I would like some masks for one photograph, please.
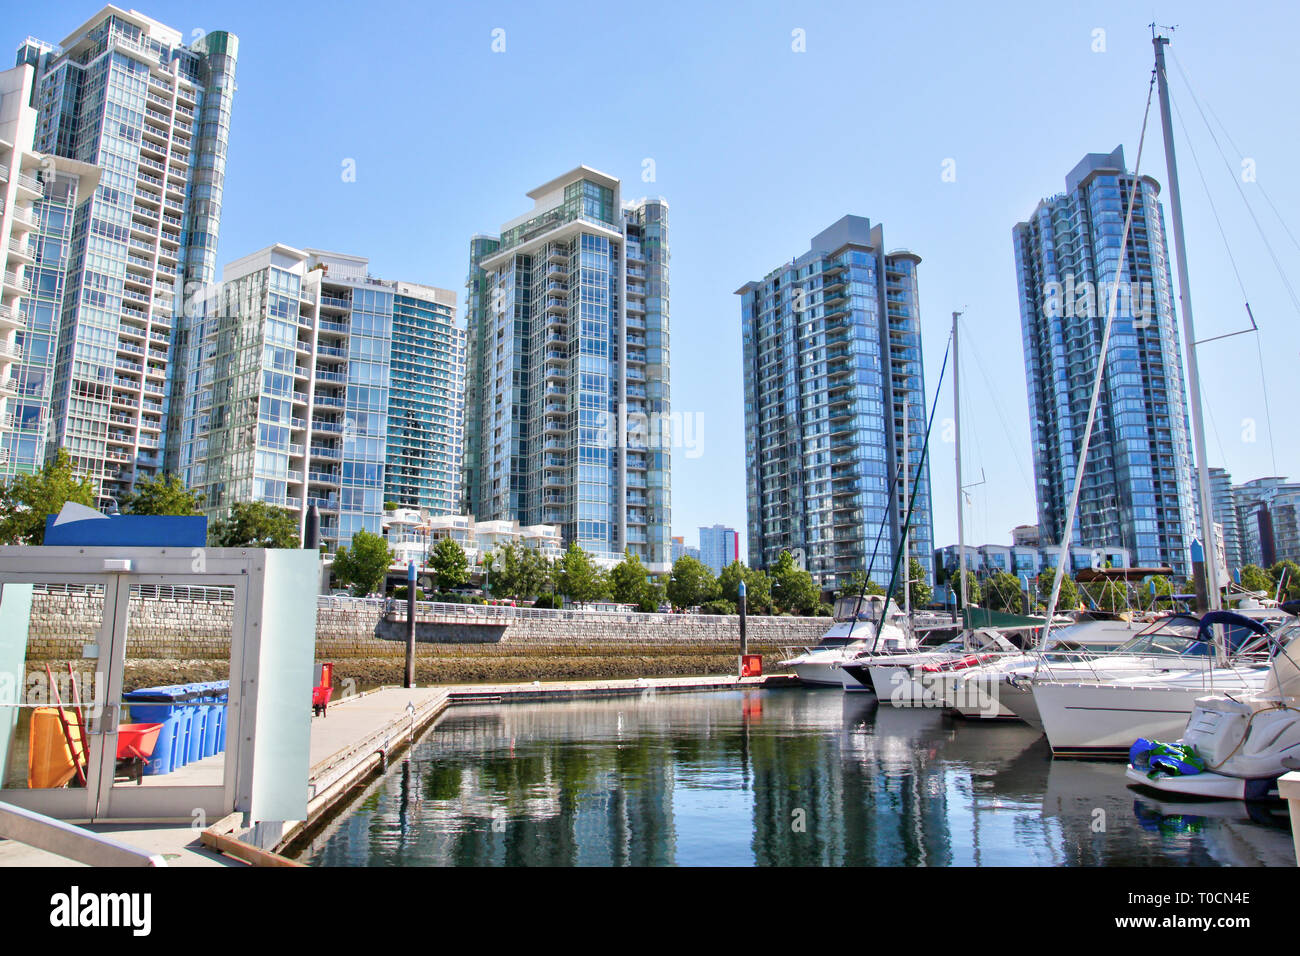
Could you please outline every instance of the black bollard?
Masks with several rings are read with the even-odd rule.
[[[320,517],[317,505],[313,504],[308,507],[305,524],[303,548],[319,551],[320,545]]]
[[[415,686],[415,638],[416,616],[416,567],[415,560],[410,560],[408,567],[407,633],[406,652],[406,666],[404,687],[409,688]]]

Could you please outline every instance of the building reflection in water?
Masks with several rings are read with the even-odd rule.
[[[934,710],[876,707],[873,697],[828,691],[787,690],[645,695],[635,698],[454,708],[390,771],[376,781],[312,841],[305,858],[315,865],[451,866],[856,865],[894,866],[1175,864],[1200,865],[1291,863],[1290,833],[1236,805],[1183,828],[1158,823],[1165,816],[1196,817],[1197,810],[1168,812],[1128,787],[1119,764],[1052,761],[1042,737],[1023,724],[958,722]]]

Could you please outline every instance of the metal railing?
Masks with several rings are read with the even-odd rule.
[[[0,802],[0,836],[89,866],[166,867],[167,863],[162,856],[120,842],[109,837],[39,813]]]
[[[233,602],[233,588],[216,586],[184,585],[142,585],[133,585],[134,595],[144,599],[178,600],[209,603]],[[90,593],[97,596],[103,592],[101,586],[60,582],[34,583],[33,588],[34,592],[52,594],[81,594]]]

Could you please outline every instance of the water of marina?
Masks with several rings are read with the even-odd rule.
[[[1239,803],[1169,802],[1130,790],[1119,763],[1052,760],[1043,738],[1024,724],[965,722],[933,710],[877,707],[871,697],[818,689],[649,695],[628,699],[456,707],[316,837],[302,859],[319,866],[525,865],[850,865],[919,866],[1020,865],[1295,865],[1285,807],[1259,811]]]

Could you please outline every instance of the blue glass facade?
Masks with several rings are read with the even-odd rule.
[[[402,469],[395,485],[455,502],[453,463],[459,450],[459,398],[446,392],[463,379],[463,351],[454,321],[454,294],[445,290],[372,278],[365,258],[275,245],[229,264],[224,282],[194,320],[195,344],[202,357],[186,388],[190,411],[182,425],[179,452],[182,479],[205,495],[209,516],[222,517],[236,502],[257,501],[294,510],[302,527],[309,506],[319,509],[322,541],[330,552],[349,543],[360,529],[381,535],[384,507],[395,487],[390,468]],[[397,499],[405,508],[427,506]]]
[[[1136,564],[1170,567],[1180,576],[1190,574],[1190,538],[1195,531],[1190,432],[1158,184],[1147,176],[1140,178],[1125,262],[1118,261],[1127,203],[1134,179],[1125,169],[1122,148],[1110,154],[1090,154],[1068,175],[1066,193],[1041,202],[1031,218],[1013,230],[1037,492],[1038,524],[1044,540],[1059,543],[1076,475],[1111,289],[1115,289],[1116,309],[1094,429],[1071,544],[1091,548],[1115,545],[1127,548]]]
[[[390,396],[385,501],[439,515],[460,513],[464,406],[465,333],[455,323],[455,295],[430,288],[420,295],[398,293],[394,298],[391,392]]]
[[[928,567],[933,541],[928,467],[920,454],[926,414],[916,267],[920,259],[908,252],[883,253],[883,230],[861,217],[847,216],[814,238],[810,251],[740,290],[743,357],[749,564],[769,568],[785,550],[802,551],[807,569],[822,588],[841,587],[856,570],[865,570],[879,534],[881,543],[873,578],[887,581],[891,557],[900,544],[907,507],[900,481],[890,502],[890,480],[907,460],[908,487],[917,491],[907,551]],[[908,419],[908,450],[904,456],[904,408]]]
[[[211,31],[186,46],[181,33],[137,13],[108,8],[71,37],[62,51],[30,40],[19,49],[18,59],[36,66],[37,150],[98,166],[101,175],[93,198],[77,214],[68,251],[67,282],[55,365],[52,407],[54,447],[67,448],[76,467],[91,477],[104,496],[127,495],[137,479],[176,465],[176,432],[185,415],[184,373],[200,359],[189,343],[190,311],[182,307],[182,294],[215,278],[217,241],[238,40],[231,34]]]

